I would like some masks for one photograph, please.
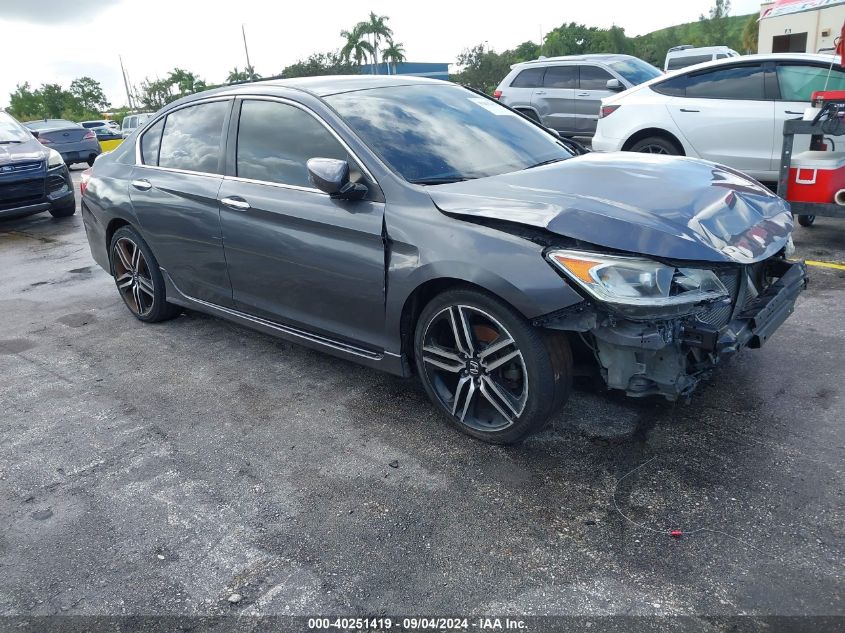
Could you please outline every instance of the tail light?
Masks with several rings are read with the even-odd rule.
[[[496,99],[500,99],[502,95],[502,91],[500,90],[495,90],[493,94],[493,97]]]
[[[80,195],[84,196],[86,190],[90,179],[92,174],[92,168],[89,168],[82,172],[80,180]]]
[[[88,131],[83,138],[83,140],[87,140],[94,139],[96,138],[96,134],[93,130],[92,131]]]
[[[600,110],[599,119],[605,118],[609,116],[614,112],[621,106],[617,105],[603,105]]]

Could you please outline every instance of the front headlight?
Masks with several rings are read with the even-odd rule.
[[[48,169],[50,169],[62,166],[64,163],[62,156],[57,151],[53,149],[49,149],[49,153],[47,165]]]
[[[591,296],[599,301],[609,304],[628,314],[681,314],[689,311],[697,304],[722,300],[730,301],[729,292],[712,270],[681,268],[663,264],[649,259],[606,255],[595,253],[567,250],[554,250],[547,254],[548,260]]]

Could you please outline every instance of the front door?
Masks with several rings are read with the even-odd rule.
[[[533,105],[540,115],[541,121],[544,125],[566,135],[574,135],[576,131],[576,122],[574,108],[574,97],[577,84],[577,65],[547,66],[542,86],[535,89],[533,97]]]
[[[244,100],[241,104],[234,151],[230,154],[232,175],[224,179],[219,195],[224,248],[236,306],[245,313],[376,349],[384,348],[385,249],[382,234],[384,206],[374,183],[369,182],[351,161],[352,179],[368,183],[372,196],[362,201],[336,200],[314,188],[307,177],[306,161],[317,156],[352,161],[345,148],[315,115],[292,103],[269,100]]]

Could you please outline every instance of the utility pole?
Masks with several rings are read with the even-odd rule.
[[[245,51],[246,56],[247,70],[248,73],[252,67],[250,61],[248,50],[247,42],[245,34],[245,28],[242,22],[242,33]]]
[[[130,110],[134,110],[134,106],[125,69],[124,68],[121,56],[119,54],[119,59],[122,75],[126,93],[128,105]]]

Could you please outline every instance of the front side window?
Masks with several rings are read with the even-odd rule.
[[[694,73],[687,76],[686,97],[693,98],[725,99],[736,100],[765,100],[764,83],[764,72],[761,66],[757,65],[722,68]]]
[[[585,90],[607,90],[607,81],[614,78],[611,74],[602,68],[595,66],[580,66],[580,89]]]
[[[713,57],[711,53],[706,55],[695,55],[676,57],[670,59],[667,66],[667,71],[671,71],[709,61],[712,61]]]
[[[374,152],[379,155],[390,168],[410,182],[431,185],[490,176],[525,169],[545,162],[566,159],[572,156],[554,137],[497,102],[460,87],[444,83],[440,85],[427,84],[389,87],[336,94],[325,98]]]
[[[309,180],[306,164],[309,159],[318,157],[349,160],[349,155],[335,137],[314,116],[296,106],[270,101],[248,100],[243,102],[238,127],[236,168],[238,177],[282,184],[313,188]]]
[[[159,162],[159,151],[165,119],[163,118],[146,130],[141,139],[141,151],[143,164],[157,166]]]
[[[568,66],[554,66],[547,68],[543,82],[544,87],[559,89],[573,89],[577,87],[577,66],[570,65]]]
[[[530,69],[524,70],[517,75],[511,83],[511,87],[526,88],[533,88],[541,86],[543,83],[544,68],[534,68]]]
[[[221,146],[224,133],[224,124],[230,104],[228,101],[216,101],[182,108],[167,115],[161,140],[159,155],[159,166],[168,168],[210,173],[220,173]]]
[[[777,76],[780,89],[781,100],[809,102],[813,92],[824,90],[845,90],[845,73],[839,68],[822,67],[801,65],[779,65],[777,69]]]

